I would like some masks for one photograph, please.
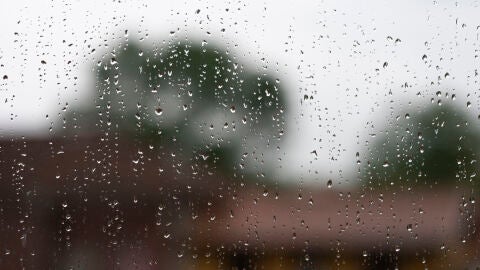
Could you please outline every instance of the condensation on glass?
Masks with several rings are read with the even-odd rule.
[[[0,269],[415,269],[468,269],[480,266],[476,198],[480,188],[477,177],[480,133],[479,32],[478,1],[387,2],[383,1],[258,1],[50,1],[8,1],[0,11],[0,102]]]

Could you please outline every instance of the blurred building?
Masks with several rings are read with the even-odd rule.
[[[477,240],[475,229],[474,201],[462,196],[462,189],[415,189],[384,193],[355,191],[343,192],[325,188],[320,190],[289,188],[278,186],[267,187],[253,181],[246,181],[222,175],[207,163],[198,162],[196,166],[175,158],[171,151],[133,141],[122,141],[99,137],[63,140],[33,140],[13,139],[0,142],[1,163],[0,170],[1,186],[0,213],[1,247],[0,265],[2,269],[68,267],[75,269],[162,269],[169,266],[178,269],[317,269],[330,268],[351,269],[436,268],[465,267],[475,261]]]

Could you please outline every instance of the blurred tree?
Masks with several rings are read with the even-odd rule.
[[[124,44],[98,62],[95,106],[85,108],[66,116],[66,123],[73,123],[73,128],[67,128],[77,134],[84,132],[116,133],[123,137],[138,138],[147,143],[160,145],[172,149],[183,159],[195,159],[217,164],[223,168],[229,170],[240,164],[245,157],[245,152],[252,151],[252,146],[262,150],[265,146],[274,147],[283,132],[285,103],[278,81],[264,72],[253,72],[236,61],[228,52],[203,43],[199,44],[172,42],[168,46],[146,50],[132,43]]]
[[[446,105],[431,107],[424,111],[417,114],[406,114],[402,117],[398,117],[382,138],[378,139],[371,151],[369,160],[365,165],[363,171],[363,178],[369,187],[381,187],[392,186],[396,187],[453,185],[457,184],[465,186],[468,182],[476,186],[477,176],[477,169],[476,158],[479,148],[478,142],[479,136],[476,130],[467,119],[463,112]]]

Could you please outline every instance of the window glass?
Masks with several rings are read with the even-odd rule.
[[[479,191],[480,109],[478,1],[269,1],[109,1],[7,0],[0,12],[0,104],[0,269],[268,269],[467,269],[479,267],[476,198]]]

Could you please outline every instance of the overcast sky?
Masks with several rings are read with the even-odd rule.
[[[162,42],[174,39],[188,39],[203,40],[227,48],[239,61],[260,70],[266,64],[270,73],[279,78],[287,93],[289,104],[288,120],[285,141],[280,153],[274,153],[266,163],[275,170],[275,178],[287,181],[307,181],[321,184],[332,178],[341,184],[353,181],[352,174],[356,167],[356,153],[360,152],[360,158],[367,154],[367,145],[391,123],[391,119],[400,111],[418,112],[433,100],[453,104],[466,111],[475,119],[479,112],[479,85],[475,74],[478,64],[478,1],[359,1],[274,1],[103,1],[99,0],[45,1],[7,0],[0,12],[0,76],[0,136],[4,138],[15,136],[47,136],[51,121],[56,122],[67,102],[69,109],[91,101],[88,97],[93,84],[92,68],[98,59],[114,45],[125,40],[125,30],[128,30],[128,39],[148,46],[161,46]],[[456,100],[450,100],[451,94],[456,94]],[[467,109],[467,100],[473,105]],[[275,160],[282,157],[282,164]],[[441,98],[435,94],[441,90]]]

